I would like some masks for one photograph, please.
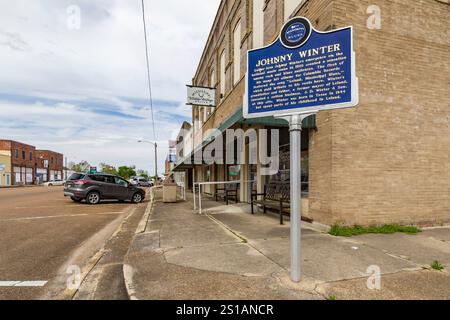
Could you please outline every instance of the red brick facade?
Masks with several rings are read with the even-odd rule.
[[[43,182],[54,179],[62,179],[64,158],[62,154],[46,150],[37,150],[34,146],[11,140],[0,140],[0,150],[10,153],[11,178],[10,182],[12,185],[23,184],[33,184],[37,182]]]
[[[63,154],[47,150],[36,150],[35,155],[36,153],[36,171],[46,170],[47,174],[47,180],[62,179],[63,172],[64,158]]]

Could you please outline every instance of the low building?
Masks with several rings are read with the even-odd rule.
[[[176,141],[169,140],[169,149],[168,154],[165,161],[165,174],[168,175],[173,169],[175,165],[176,161]]]
[[[36,175],[41,182],[45,182],[53,180],[62,180],[64,176],[64,158],[63,154],[48,150],[36,150]]]
[[[318,31],[327,31],[352,25],[353,29],[360,102],[356,108],[318,112],[317,117],[305,119],[302,140],[303,215],[308,219],[329,225],[336,223],[368,225],[390,223],[432,225],[450,222],[450,125],[450,97],[449,93],[450,73],[450,39],[447,32],[450,28],[450,4],[448,0],[381,0],[374,3],[354,0],[222,0],[191,85],[216,88],[217,104],[216,108],[192,106],[194,152],[180,160],[175,170],[191,171],[195,181],[240,181],[240,201],[249,201],[252,190],[262,192],[267,183],[289,179],[289,135],[287,123],[273,118],[243,119],[247,50],[269,45],[276,39],[285,21],[294,16],[306,16]],[[280,130],[280,171],[274,176],[261,176],[262,163],[252,164],[191,164],[195,152],[204,150],[208,143],[208,132],[213,129],[223,132],[236,128],[258,130],[275,128]],[[201,190],[209,194],[215,194],[212,186]]]
[[[191,123],[185,121],[182,125],[176,141],[176,165],[178,168],[178,170],[174,172],[174,180],[180,185],[184,186],[188,189],[192,189],[193,178],[192,175],[192,170],[186,169],[179,165],[183,163],[184,158],[190,155],[193,149],[193,129]]]
[[[0,186],[25,185],[37,184],[49,181],[63,178],[63,166],[64,158],[63,154],[47,150],[36,150],[35,146],[11,140],[0,140]]]
[[[11,150],[0,150],[0,187],[3,186],[10,186],[11,184],[12,175],[11,158]]]
[[[2,186],[15,185],[27,185],[35,183],[35,147],[27,144],[11,140],[0,140],[0,167],[6,168],[0,174],[2,178],[1,183]]]

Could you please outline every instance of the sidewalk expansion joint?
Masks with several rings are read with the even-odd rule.
[[[223,228],[231,233],[238,238],[242,240],[242,243],[244,243],[258,252],[267,259],[278,266],[282,269],[286,271],[288,271],[285,267],[271,258],[269,257],[260,250],[249,243],[249,240],[242,236],[238,234],[238,233],[222,222],[208,214],[206,216]]]
[[[208,247],[219,246],[224,246],[240,244],[245,244],[241,241],[237,241],[233,242],[221,242],[205,244],[194,245],[184,246],[173,247],[169,247],[162,249],[164,253],[166,252],[183,249],[196,248]]]

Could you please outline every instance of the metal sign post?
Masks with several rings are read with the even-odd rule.
[[[291,263],[291,277],[293,282],[299,282],[301,278],[301,169],[301,135],[303,119],[320,111],[342,108],[350,108],[358,105],[358,80],[356,76],[355,53],[353,49],[353,28],[349,27],[323,32],[314,29],[309,20],[303,17],[295,17],[286,22],[282,29],[278,38],[271,44],[265,47],[248,51],[247,62],[246,87],[243,108],[243,118],[257,118],[271,116],[284,119],[289,122],[290,132],[290,187],[291,197],[290,201],[291,227],[290,241]]]
[[[310,113],[312,114],[297,115],[293,115],[285,117],[278,117],[289,122],[290,140],[290,211],[291,215],[290,222],[290,238],[291,278],[292,282],[299,282],[301,279],[301,201],[301,143],[302,121],[307,117],[316,113]]]

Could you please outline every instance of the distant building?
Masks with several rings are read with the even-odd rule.
[[[0,186],[21,185],[28,185],[45,182],[54,179],[62,179],[63,175],[63,155],[52,151],[38,150],[34,146],[11,140],[0,140]]]
[[[182,125],[179,133],[177,137],[176,154],[176,167],[178,167],[178,170],[174,171],[174,180],[180,185],[182,185],[189,189],[193,188],[192,187],[193,179],[193,171],[184,168],[179,164],[183,163],[185,157],[190,156],[192,152],[193,148],[193,128],[191,123],[184,121]]]
[[[64,158],[63,154],[48,150],[36,150],[36,176],[43,182],[54,180],[62,180],[64,176]]]
[[[1,177],[0,182],[0,186],[33,184],[35,177],[34,165],[35,155],[35,147],[30,145],[10,140],[0,140],[0,152],[1,156],[0,161],[0,168],[6,168],[0,172]]]

